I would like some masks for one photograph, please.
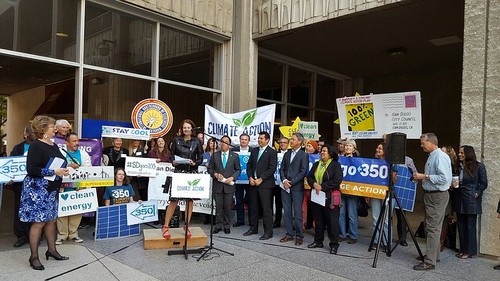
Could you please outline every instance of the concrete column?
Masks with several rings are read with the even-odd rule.
[[[489,0],[485,1],[465,0],[464,27],[464,50],[462,100],[460,144],[474,146],[478,159],[486,165],[489,185],[483,196],[482,206],[483,212],[479,225],[480,254],[497,255],[500,251],[500,246],[498,242],[500,230],[500,223],[496,213],[498,201],[500,175],[496,171],[500,170],[500,164],[497,160],[500,153],[500,146],[498,146],[498,137],[500,133],[500,100],[498,96],[500,88],[500,49],[500,16],[500,0]]]
[[[236,112],[252,108],[256,106],[257,89],[257,78],[258,50],[257,45],[252,39],[252,18],[253,10],[252,5],[253,1],[242,1],[236,0],[233,2],[234,8],[233,20],[232,55],[233,61],[232,84],[230,95],[232,96],[233,110]]]

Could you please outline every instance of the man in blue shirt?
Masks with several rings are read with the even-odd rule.
[[[436,262],[439,258],[441,228],[449,199],[449,195],[448,190],[451,184],[452,178],[451,161],[449,156],[438,147],[438,140],[436,135],[432,133],[425,133],[420,138],[422,150],[429,154],[425,167],[424,173],[414,173],[414,179],[421,180],[424,191],[424,204],[426,213],[425,220],[427,231],[426,254],[421,263],[412,267],[416,270],[427,270],[435,268]]]

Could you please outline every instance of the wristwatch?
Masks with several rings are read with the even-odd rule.
[[[429,175],[425,174],[425,180],[429,180]]]

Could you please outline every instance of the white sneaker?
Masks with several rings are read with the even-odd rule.
[[[57,245],[61,245],[62,244],[64,240],[62,239],[57,239],[55,243]]]
[[[78,237],[74,237],[72,240],[76,243],[80,243],[83,242],[83,238],[82,240],[81,238],[77,236]]]

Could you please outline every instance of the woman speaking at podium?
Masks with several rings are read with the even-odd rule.
[[[200,164],[202,163],[203,157],[203,150],[202,145],[196,137],[196,132],[192,129],[196,127],[193,121],[189,119],[186,119],[182,121],[179,131],[180,135],[174,138],[172,146],[172,163],[175,168],[174,173],[196,173]],[[167,208],[165,222],[162,228],[162,234],[164,238],[169,239],[171,236],[169,232],[169,223],[176,208],[179,198],[174,198],[170,197],[170,202]],[[189,223],[191,218],[193,207],[193,199],[187,199],[187,204],[188,212],[185,221],[184,229],[187,229],[187,237],[190,238],[191,234],[187,226]],[[184,164],[178,163],[175,159],[176,156],[189,160],[189,164]]]

